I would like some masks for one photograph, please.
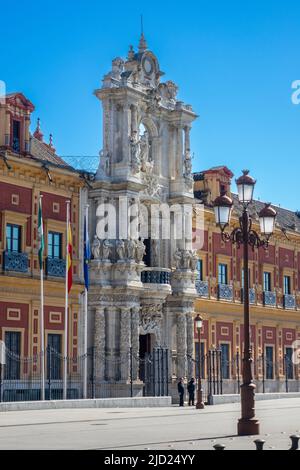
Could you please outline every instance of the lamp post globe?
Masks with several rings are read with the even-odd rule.
[[[253,198],[254,188],[256,181],[253,177],[249,175],[249,170],[243,170],[243,175],[239,177],[236,181],[238,191],[238,195],[239,203],[240,201],[243,205],[247,205],[252,202]]]
[[[268,238],[271,236],[274,231],[276,214],[276,211],[272,208],[270,203],[267,203],[263,209],[259,212],[259,216],[260,230],[262,234]]]
[[[231,212],[233,204],[232,199],[228,196],[227,196],[225,192],[222,192],[222,194],[216,198],[213,204],[214,208],[216,223],[221,229],[222,230],[224,230],[227,225],[228,227],[230,220]]]

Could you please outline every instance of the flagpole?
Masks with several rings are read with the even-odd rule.
[[[41,259],[40,273],[41,289],[40,293],[41,297],[40,303],[41,301],[40,314],[40,341],[41,345],[40,349],[41,349],[40,353],[41,369],[41,400],[44,401],[45,399],[45,358],[44,335],[44,280],[42,258]],[[42,199],[43,195],[40,195],[41,222],[43,224],[42,213]],[[43,237],[43,225],[41,229]],[[39,242],[42,243],[42,241]]]
[[[83,398],[86,399],[87,397],[87,360],[88,362],[87,353],[87,322],[88,300],[88,290],[86,286],[85,285],[84,298],[84,365],[83,378],[84,382],[83,385]],[[88,210],[89,206],[87,204],[85,207],[85,220],[84,229],[86,233],[84,234],[84,238],[87,244],[87,238],[86,234],[88,234]],[[83,255],[84,259],[84,263],[86,262],[85,257],[85,252]]]
[[[67,206],[66,225],[66,258],[65,281],[65,314],[64,337],[64,362],[63,367],[64,365],[63,378],[63,399],[66,400],[67,398],[67,366],[68,344],[68,265],[69,233],[69,222],[70,217],[69,213],[70,207],[70,200],[66,201]]]

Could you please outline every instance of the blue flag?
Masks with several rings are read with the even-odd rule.
[[[87,229],[87,223],[86,216],[85,214],[84,221],[84,277],[85,287],[88,291],[89,287],[89,262],[91,258],[90,246],[88,230]]]

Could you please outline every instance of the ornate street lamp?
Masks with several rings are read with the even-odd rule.
[[[238,422],[238,435],[254,435],[259,434],[259,422],[255,416],[255,384],[253,383],[252,368],[252,353],[250,341],[249,288],[248,248],[249,244],[253,248],[262,246],[268,248],[269,239],[274,230],[276,211],[268,204],[260,211],[259,216],[260,229],[264,238],[261,238],[257,232],[252,229],[252,220],[247,209],[253,198],[253,192],[256,181],[250,176],[248,170],[244,170],[243,175],[236,180],[238,191],[238,197],[239,201],[242,206],[242,214],[239,219],[239,226],[230,233],[225,232],[225,228],[229,225],[232,205],[232,200],[227,196],[224,193],[214,201],[214,207],[216,219],[216,224],[220,227],[222,240],[226,242],[236,243],[238,247],[243,244],[244,293],[243,297],[244,307],[244,345],[242,375],[243,382],[241,386],[241,417]]]
[[[202,319],[199,314],[198,314],[195,319],[195,325],[197,330],[198,336],[198,379],[197,398],[196,409],[204,409],[203,394],[201,376],[201,348],[200,335],[203,322]]]

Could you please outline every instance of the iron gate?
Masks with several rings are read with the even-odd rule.
[[[144,396],[167,396],[168,393],[169,359],[168,349],[162,348],[154,348],[151,354],[146,354],[144,360]]]

